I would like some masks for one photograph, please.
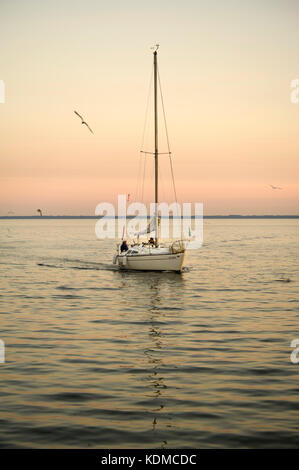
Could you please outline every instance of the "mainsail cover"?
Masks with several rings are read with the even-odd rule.
[[[135,236],[138,236],[151,233],[151,232],[155,231],[156,226],[155,221],[155,217],[152,217],[150,220],[149,224],[147,225],[146,229],[139,232],[135,233]]]

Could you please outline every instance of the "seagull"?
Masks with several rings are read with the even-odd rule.
[[[291,279],[289,278],[285,278],[284,275],[279,279],[276,279],[276,281],[281,282],[291,282]]]
[[[275,186],[270,184],[270,187],[274,190],[279,189],[277,190],[282,190],[283,188]]]
[[[80,117],[81,121],[82,121],[81,124],[85,124],[90,131],[92,134],[93,132],[91,128],[90,128],[88,124],[84,121],[83,117],[76,111],[74,111],[75,114]]]

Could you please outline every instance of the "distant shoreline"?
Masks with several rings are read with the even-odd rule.
[[[299,219],[299,215],[237,215],[231,214],[233,215],[204,215],[203,218],[206,219]],[[0,216],[0,219],[5,220],[15,219],[13,220],[22,219],[26,220],[31,219],[48,219],[46,220],[53,219],[63,220],[74,219],[72,220],[81,219],[99,219],[103,217],[97,216],[77,216],[73,215],[67,216],[65,215],[61,216],[57,215],[53,216],[52,215],[34,216],[20,216],[12,215],[10,216]],[[134,216],[127,216],[128,220],[134,218]],[[194,215],[190,217],[194,220]],[[118,216],[115,217],[118,219]]]

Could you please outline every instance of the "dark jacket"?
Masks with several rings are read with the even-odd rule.
[[[126,251],[128,250],[128,246],[127,246],[126,242],[123,241],[123,242],[120,248],[121,252]]]

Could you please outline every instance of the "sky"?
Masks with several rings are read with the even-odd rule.
[[[298,168],[299,130],[299,103],[291,103],[291,81],[299,77],[299,4],[297,0],[186,0],[140,1],[62,0],[0,0],[0,78],[5,84],[5,103],[0,103],[0,215],[36,215],[36,209],[40,207],[45,215],[93,215],[97,204],[104,201],[115,202],[118,194],[130,193],[131,201],[137,198],[136,188],[140,188],[140,150],[152,63],[152,45],[159,43],[158,59],[178,198],[178,202],[204,202],[204,214],[299,214]],[[160,156],[160,198],[169,202],[173,200],[167,156]],[[153,201],[153,159],[148,156],[146,166],[145,201]],[[74,109],[81,113],[95,133],[90,133],[75,114]],[[161,152],[167,150],[160,118]],[[150,146],[153,142],[148,134],[145,145]],[[272,190],[270,184],[284,189]]]

